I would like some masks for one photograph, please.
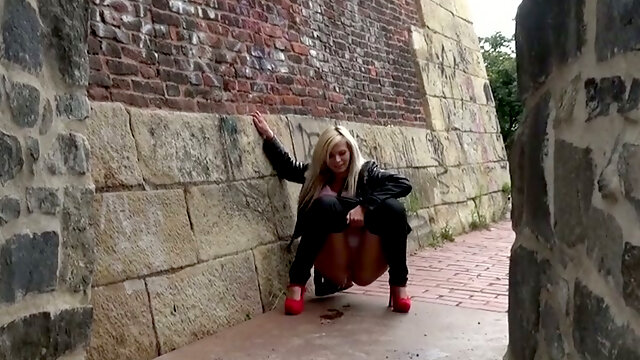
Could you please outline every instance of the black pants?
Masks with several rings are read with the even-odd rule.
[[[305,228],[292,265],[289,274],[291,284],[305,285],[310,277],[310,272],[316,259],[330,234],[344,232],[347,227],[346,217],[351,208],[344,205],[335,197],[323,196],[313,201],[305,216]],[[407,218],[404,206],[398,200],[390,198],[386,200],[371,210],[365,211],[364,219],[365,227],[371,233],[380,236],[382,243],[382,251],[389,267],[389,284],[393,286],[406,286],[408,273],[406,257],[407,241]]]

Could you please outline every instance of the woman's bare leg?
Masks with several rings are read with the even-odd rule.
[[[350,254],[345,233],[331,233],[328,237],[314,264],[316,271],[319,271],[323,276],[336,284],[343,285],[348,284],[351,280],[349,269],[349,258]],[[300,288],[291,286],[288,290],[288,297],[294,299],[300,299]]]
[[[352,269],[353,282],[360,286],[366,286],[372,283],[382,275],[387,270],[388,266],[383,253],[381,240],[379,236],[373,234],[368,231],[364,230],[357,247],[352,252],[351,260],[352,262]]]
[[[315,268],[326,278],[338,285],[343,285],[351,281],[349,271],[349,247],[345,233],[335,233],[330,234],[323,248],[317,258],[314,264]]]

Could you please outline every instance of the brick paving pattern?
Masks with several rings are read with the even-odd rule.
[[[508,305],[508,274],[510,249],[516,237],[509,222],[495,224],[488,230],[474,232],[457,237],[455,242],[448,243],[437,249],[425,249],[411,256],[408,261],[410,273],[408,291],[414,301],[433,303],[498,312],[506,312]],[[347,291],[349,293],[388,297],[389,292],[387,282],[388,278],[386,274],[368,287],[355,286]]]

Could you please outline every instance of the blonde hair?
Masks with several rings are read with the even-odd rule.
[[[330,179],[333,174],[327,165],[327,161],[330,151],[336,144],[342,140],[346,140],[347,146],[350,152],[350,161],[348,169],[348,173],[343,193],[350,196],[355,196],[359,172],[363,162],[362,156],[355,139],[344,126],[334,126],[325,130],[319,137],[314,149],[311,162],[305,175],[306,179],[299,196],[298,203],[298,208],[301,209],[308,206],[313,201]]]

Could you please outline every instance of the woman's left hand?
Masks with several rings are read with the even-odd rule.
[[[348,213],[347,218],[347,223],[352,226],[359,227],[365,226],[364,225],[364,208],[359,205],[353,209]]]

